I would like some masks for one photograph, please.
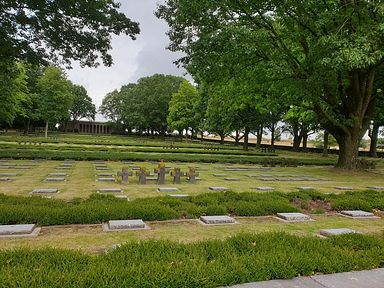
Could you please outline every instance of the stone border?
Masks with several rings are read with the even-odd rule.
[[[355,217],[348,215],[340,213],[336,213],[335,215],[341,216],[346,218],[353,219],[359,219],[359,220],[363,219],[372,220],[372,219],[376,220],[381,219],[381,217],[373,215],[374,216],[367,216]]]

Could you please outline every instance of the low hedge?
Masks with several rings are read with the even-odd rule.
[[[72,159],[80,161],[85,160],[103,160],[118,161],[122,160],[139,161],[158,161],[162,160],[169,161],[194,162],[217,163],[258,164],[262,164],[268,155],[257,156],[253,155],[226,155],[178,153],[173,153],[166,151],[162,151],[157,153],[133,152],[105,151],[81,151],[59,150],[27,149],[0,149],[0,158],[27,159],[34,159],[39,158],[53,160],[59,160]],[[334,165],[336,160],[328,159],[300,158],[300,159],[294,161],[299,165]],[[277,162],[290,162],[289,158],[274,156],[273,158]]]
[[[224,240],[213,240],[195,243],[185,244],[168,241],[153,240],[127,243],[116,249],[98,256],[84,254],[78,251],[61,250],[48,248],[36,250],[21,249],[0,252],[0,272],[1,286],[10,288],[15,287],[109,287],[176,287],[217,287],[255,281],[275,279],[287,279],[302,275],[309,276],[318,273],[329,273],[378,268],[384,264],[384,239],[359,234],[338,236],[323,240],[316,237],[302,237],[289,235],[285,233],[265,233],[255,235],[249,234],[240,234]]]
[[[75,199],[69,203],[59,200],[42,198],[38,196],[28,197],[19,197],[0,195],[0,224],[36,223],[43,226],[48,225],[79,224],[92,224],[117,219],[141,219],[150,221],[155,220],[164,220],[186,218],[197,218],[202,215],[214,215],[231,214],[241,216],[252,216],[269,215],[279,212],[294,212],[298,211],[283,194],[270,195],[258,193],[244,193],[223,192],[219,193],[203,194],[186,198],[174,198],[167,196],[152,198],[141,198],[131,201],[116,198],[112,195],[93,194],[86,200]]]

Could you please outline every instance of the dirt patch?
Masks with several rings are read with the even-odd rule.
[[[295,199],[291,201],[294,206],[302,210],[307,213],[322,213],[331,212],[332,208],[330,202],[322,200],[316,199],[318,200],[309,200]]]

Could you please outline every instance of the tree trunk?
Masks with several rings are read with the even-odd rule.
[[[203,142],[204,138],[204,134],[202,130],[200,131],[201,133],[201,142]]]
[[[336,139],[339,145],[339,156],[338,161],[336,165],[336,167],[338,167],[346,169],[355,169],[356,167],[357,162],[356,162],[358,155],[358,149],[360,141],[362,137],[359,133],[355,133],[357,134],[351,134],[339,135]]]
[[[183,129],[180,129],[179,132],[179,136],[182,140],[183,138]]]
[[[224,143],[225,135],[223,134],[219,134],[220,136],[220,144],[223,145]]]
[[[271,146],[272,150],[274,148],[275,134],[275,125],[273,124],[271,128]]]
[[[303,143],[302,146],[304,151],[307,151],[308,134],[308,132],[306,128],[303,128],[302,131],[301,136],[302,134],[302,139]]]
[[[293,144],[293,151],[298,152],[300,150],[300,146],[302,138],[300,134],[299,136],[299,133],[294,133]]]
[[[248,151],[249,137],[250,130],[249,127],[245,127],[244,135],[244,139],[243,148],[244,150]]]
[[[325,157],[329,156],[328,155],[329,138],[329,132],[325,130],[324,133],[323,148],[323,154],[321,154]]]
[[[256,139],[257,137],[256,142],[256,148],[259,149],[260,149],[261,144],[262,140],[263,133],[263,129],[262,127],[258,129],[257,132]]]
[[[240,139],[239,130],[236,130],[235,133],[235,146],[238,146],[239,144]]]
[[[46,121],[45,130],[45,138],[47,138],[48,132],[48,121]]]
[[[377,157],[377,148],[378,136],[379,128],[380,126],[376,123],[378,122],[374,122],[372,129],[369,134],[370,139],[371,139],[370,143],[370,147],[369,156],[372,157]]]

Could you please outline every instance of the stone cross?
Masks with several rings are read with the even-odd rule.
[[[196,177],[199,176],[199,173],[197,172],[195,167],[189,167],[189,171],[186,174],[187,177],[189,177],[189,182],[192,183],[196,183]]]
[[[180,177],[185,176],[185,174],[183,171],[182,173],[180,168],[174,168],[174,171],[171,172],[171,176],[173,176],[173,184],[179,184],[181,183],[180,178]]]
[[[157,169],[154,169],[154,172],[158,174],[157,179],[157,184],[164,184],[165,182],[165,174],[169,172],[170,171],[167,171],[165,167],[165,163],[163,162],[159,163],[159,164]]]
[[[128,172],[128,168],[122,168],[122,171],[118,171],[117,176],[120,177],[121,177],[122,182],[120,183],[128,183],[129,181],[128,177],[133,175],[133,173],[129,171]]]
[[[148,173],[144,167],[140,167],[140,170],[136,172],[136,174],[139,178],[139,184],[146,184],[146,177],[150,175],[150,173]]]

